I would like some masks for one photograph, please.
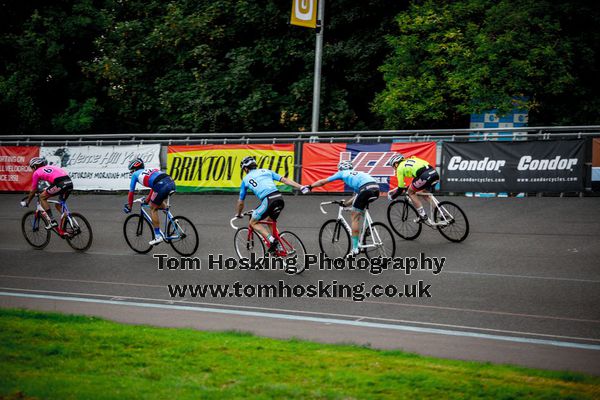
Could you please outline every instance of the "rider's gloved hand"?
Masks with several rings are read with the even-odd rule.
[[[306,194],[310,192],[312,188],[310,185],[305,185],[301,187],[300,190],[302,194]]]
[[[131,212],[131,208],[129,204],[127,203],[126,203],[123,208],[124,213],[126,213],[127,214]]]
[[[24,200],[20,202],[21,207],[28,207],[28,203]]]

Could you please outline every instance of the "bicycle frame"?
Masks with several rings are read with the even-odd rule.
[[[275,255],[279,257],[289,257],[294,255],[295,251],[290,244],[286,239],[281,237],[278,230],[277,226],[277,222],[272,220],[262,220],[257,222],[263,225],[270,226],[272,233],[273,237],[279,241],[283,250],[277,250]],[[255,231],[252,226],[248,225],[248,236],[247,240],[251,241]],[[267,240],[267,239],[257,232],[257,234],[267,248],[272,244]],[[251,216],[253,209],[244,213],[243,215]],[[230,221],[230,225],[235,229],[237,229],[233,223],[234,218]]]
[[[71,225],[79,230],[79,226],[76,220],[72,218],[71,213],[67,205],[66,200],[56,200],[48,199],[47,202],[53,204],[59,204],[61,208],[61,211],[59,227],[62,230],[64,223],[65,218],[68,219]],[[32,228],[35,230],[39,229],[39,221],[43,218],[41,213],[45,211],[42,206],[38,194],[37,201],[36,210]],[[56,234],[62,237],[61,233],[56,229],[52,229]]]
[[[381,239],[379,236],[378,232],[372,229],[372,224],[373,222],[368,210],[366,208],[364,215],[363,222],[359,236],[359,249],[372,248],[379,247],[382,243]],[[350,224],[344,219],[343,213],[346,209],[341,205],[339,205],[338,210],[338,214],[337,219],[347,232],[352,236],[352,229]],[[370,232],[374,235],[373,240],[373,244],[363,244],[365,241],[365,236],[367,229],[368,226]],[[331,204],[334,202],[325,202],[320,204],[321,211],[325,214],[327,213],[322,207],[322,205],[327,204]],[[336,236],[337,236],[338,232],[335,232]]]
[[[170,211],[170,196],[168,196],[166,200],[166,207],[158,210],[161,210],[165,215],[163,232],[165,241],[169,242],[170,241],[179,240],[185,237],[185,232],[181,228],[175,219]],[[152,219],[150,213],[150,207],[148,204],[144,204],[145,196],[134,201],[135,202],[141,202],[140,215],[145,219],[152,225]],[[167,236],[169,221],[174,228],[174,235],[170,236]],[[141,229],[141,225],[138,229]]]
[[[416,192],[416,195],[420,196],[427,197],[427,201],[429,205],[429,211],[427,224],[432,227],[443,226],[449,225],[454,218],[446,209],[439,206],[439,202],[436,197],[432,193],[428,192]],[[430,217],[434,215],[434,209],[438,209],[440,217],[443,219],[438,222],[433,221]],[[406,197],[410,203],[414,205],[413,201],[407,193]],[[448,216],[452,219],[450,220],[446,217]]]

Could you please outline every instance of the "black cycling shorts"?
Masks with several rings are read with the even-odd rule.
[[[48,195],[53,196],[58,195],[61,200],[66,200],[73,189],[73,184],[71,178],[68,176],[63,176],[55,179],[54,183],[44,190]]]
[[[363,211],[368,208],[368,204],[378,199],[380,193],[379,189],[379,185],[376,183],[367,183],[360,187],[352,205],[353,208],[359,211]]]
[[[278,217],[283,209],[285,205],[282,194],[278,191],[270,194],[265,197],[262,201],[259,207],[255,209],[251,217],[256,220],[261,220],[269,216],[272,220],[276,221]]]
[[[421,170],[417,171],[417,176],[412,180],[411,186],[414,191],[419,191],[423,190],[430,189],[439,181],[439,175],[433,167],[429,166],[430,167],[425,167]]]

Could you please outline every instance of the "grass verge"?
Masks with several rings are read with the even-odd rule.
[[[47,399],[115,399],[136,398],[151,399],[298,398],[355,399],[383,398],[398,399],[587,399],[600,398],[600,378],[573,373],[544,371],[483,363],[443,360],[395,351],[381,351],[355,346],[326,345],[296,340],[273,340],[236,332],[216,333],[191,330],[124,325],[90,317],[0,309],[0,399],[42,398]]]

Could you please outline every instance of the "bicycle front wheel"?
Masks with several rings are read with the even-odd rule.
[[[285,231],[280,234],[280,243],[284,249],[286,253],[285,259],[296,257],[296,262],[295,266],[296,270],[296,274],[300,274],[304,271],[306,267],[305,262],[306,248],[301,240],[297,235],[289,231]]]
[[[442,201],[438,205],[434,212],[434,220],[441,235],[450,241],[455,242],[460,242],[466,239],[469,233],[469,225],[468,220],[464,212],[454,203],[446,201]]]
[[[239,258],[250,258],[253,253],[257,259],[265,256],[265,246],[262,239],[258,233],[252,230],[252,235],[249,234],[249,230],[246,226],[237,230],[234,237],[234,247]]]
[[[170,244],[177,253],[183,256],[192,256],[196,251],[199,244],[199,239],[197,231],[193,223],[185,217],[181,216],[177,216],[169,220],[167,227],[167,235],[170,239]]]
[[[362,244],[370,247],[364,247],[366,256],[370,259],[376,257],[394,257],[396,248],[393,233],[385,224],[378,222],[374,222],[371,226],[367,226]]]
[[[328,258],[332,258],[345,257],[350,251],[350,247],[351,243],[350,238],[350,234],[339,220],[332,219],[325,222],[322,226],[319,233],[319,243],[321,252]]]
[[[396,200],[390,203],[387,210],[387,216],[389,224],[394,232],[405,240],[413,240],[420,235],[422,228],[422,224],[415,222],[418,218],[418,214],[414,206],[404,199],[405,200]]]
[[[67,242],[74,250],[82,252],[89,249],[93,240],[93,235],[91,226],[85,217],[78,213],[72,213],[70,216],[65,218],[63,224],[63,229],[65,233]]]
[[[133,214],[126,218],[123,226],[123,230],[126,242],[131,249],[138,253],[143,254],[147,253],[153,248],[149,243],[154,237],[153,229],[149,221],[148,221],[139,214]]]
[[[47,246],[50,240],[50,231],[45,229],[44,222],[40,217],[36,217],[36,211],[28,211],[23,217],[21,223],[22,232],[25,239],[31,246],[37,249],[42,249]]]

